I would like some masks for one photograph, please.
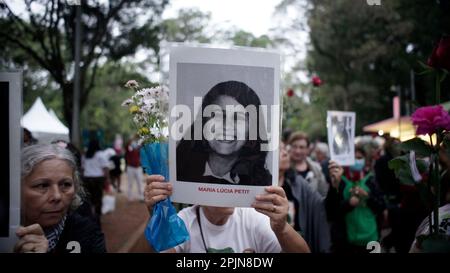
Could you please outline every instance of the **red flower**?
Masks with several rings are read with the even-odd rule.
[[[318,87],[321,85],[322,85],[322,81],[318,76],[315,76],[312,78],[312,82],[313,86]]]
[[[413,124],[417,126],[417,130],[416,133],[425,135],[426,134],[432,135],[434,133],[440,130],[444,129],[448,131],[450,130],[450,116],[446,110],[440,105],[436,106],[428,106],[419,108],[412,114],[411,118]]]
[[[289,88],[286,94],[289,98],[290,97],[294,96],[294,90],[290,88],[290,90]]]
[[[440,41],[435,47],[433,51],[431,56],[429,58],[427,63],[430,67],[442,69],[450,70],[450,36],[443,36]]]

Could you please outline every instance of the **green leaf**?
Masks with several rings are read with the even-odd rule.
[[[448,74],[448,71],[444,70],[443,71],[442,75],[441,72],[439,76],[440,78],[440,83],[442,83],[445,79]]]
[[[432,203],[433,194],[429,191],[427,184],[423,183],[418,183],[416,186],[418,190],[422,203],[426,205],[424,206],[429,206],[427,205]]]
[[[417,156],[428,156],[431,154],[432,150],[428,143],[423,140],[419,138],[414,138],[412,139],[404,142],[400,144],[400,148],[405,151],[415,151]]]
[[[421,245],[423,241],[427,239],[430,235],[427,235],[423,234],[418,236],[417,235],[416,239],[419,245]]]
[[[400,168],[396,173],[397,178],[399,179],[402,184],[411,185],[415,185],[415,181],[414,180],[409,169],[410,168]]]
[[[399,169],[404,166],[405,162],[407,162],[407,158],[405,156],[401,156],[393,159],[388,162],[388,167],[394,171]]]
[[[433,72],[433,70],[424,70],[424,71],[416,73],[418,75],[425,75],[429,74]]]
[[[411,103],[413,107],[417,108],[421,107],[421,104],[415,100],[411,100],[410,103]]]
[[[407,154],[395,158],[389,161],[388,163],[388,167],[393,170],[396,176],[400,181],[403,184],[410,185],[414,185],[418,184],[414,181],[411,171],[409,161],[409,154]],[[427,163],[423,160],[418,159],[420,160],[416,160],[416,164],[420,173],[426,172],[427,170]]]
[[[419,159],[417,161],[416,159],[416,164],[419,172],[422,173],[426,172],[428,169],[428,165],[426,161]]]
[[[433,235],[425,237],[426,238],[421,238],[421,244],[423,252],[428,253],[450,253],[450,236],[443,234],[433,234]]]
[[[423,68],[428,71],[433,71],[434,69],[428,65],[421,61],[418,61],[419,65]]]
[[[448,157],[450,157],[450,139],[446,137],[442,140],[444,141],[442,142],[445,148],[445,150],[447,154]]]
[[[444,76],[443,81],[445,78],[449,73],[449,71],[445,69],[442,69],[443,75],[444,75],[443,78]]]

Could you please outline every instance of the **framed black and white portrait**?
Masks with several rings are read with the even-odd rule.
[[[174,183],[173,202],[219,206],[250,206],[256,195],[264,192],[264,187],[277,184],[278,178],[279,104],[279,75],[280,55],[274,52],[243,48],[235,49],[224,49],[203,47],[173,46],[170,50],[170,143],[169,147],[170,177]]]
[[[0,101],[1,105],[0,110],[0,116],[3,120],[2,124],[8,124],[9,132],[1,134],[2,138],[0,152],[2,159],[2,164],[0,164],[2,178],[0,182],[0,252],[12,252],[14,245],[17,241],[17,237],[14,233],[20,224],[20,165],[21,133],[20,120],[22,113],[22,71],[14,71],[10,72],[0,72]]]
[[[355,118],[356,116],[354,112],[332,111],[327,111],[327,121],[328,141],[330,152],[330,158],[334,161],[343,166],[349,166],[354,164],[355,157],[354,156],[355,122]]]

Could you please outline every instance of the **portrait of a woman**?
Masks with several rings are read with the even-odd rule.
[[[210,89],[203,99],[201,110],[197,118],[202,121],[195,122],[179,142],[176,149],[177,181],[207,183],[264,186],[272,184],[272,175],[266,167],[267,151],[262,150],[261,145],[267,143],[267,138],[261,136],[267,135],[264,121],[259,112],[261,103],[259,98],[255,91],[243,82],[235,81],[225,81],[217,84]],[[223,115],[214,115],[210,117],[202,115],[206,107],[214,105],[222,111]],[[227,106],[237,109],[244,109],[251,105],[255,106],[256,114],[252,115],[247,111],[236,111],[232,113],[227,112]],[[201,139],[194,139],[194,124],[201,124],[203,134]],[[209,137],[204,137],[205,126],[209,124],[213,124],[215,132]],[[251,137],[250,129],[256,130],[256,137]]]

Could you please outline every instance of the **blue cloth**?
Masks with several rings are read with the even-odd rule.
[[[171,203],[170,198],[168,198],[155,204],[151,218],[148,223],[144,233],[147,240],[152,246],[154,250],[158,252],[172,248],[188,240],[189,240],[189,234],[183,221],[177,214],[175,207]],[[150,143],[143,146],[140,153],[141,163],[144,169],[147,174],[156,174],[163,175],[167,181],[169,179],[168,156],[168,143]]]

